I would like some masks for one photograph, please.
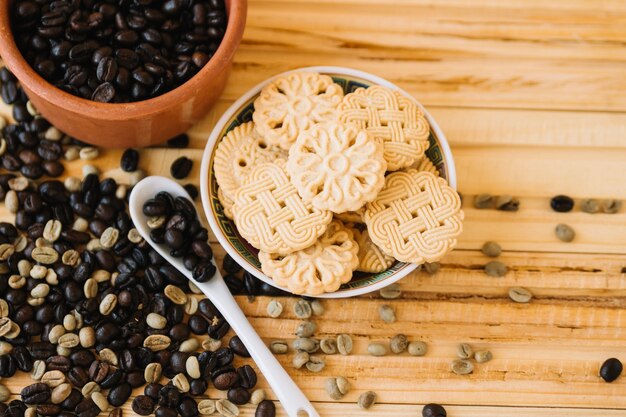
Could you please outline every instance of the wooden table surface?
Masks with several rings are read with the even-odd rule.
[[[202,149],[215,121],[230,103],[252,86],[270,76],[289,69],[313,65],[341,65],[375,73],[405,88],[424,104],[439,123],[451,143],[466,214],[465,228],[458,249],[444,259],[439,274],[416,273],[400,282],[403,298],[390,302],[398,317],[394,324],[384,324],[376,312],[383,301],[377,294],[344,300],[325,301],[326,312],[317,322],[319,338],[348,332],[354,336],[355,348],[351,356],[326,356],[327,368],[319,375],[291,368],[291,352],[279,359],[324,416],[369,415],[418,417],[425,402],[444,403],[451,417],[505,416],[626,416],[626,377],[607,385],[598,378],[599,365],[613,355],[626,361],[626,207],[616,214],[586,214],[577,207],[569,214],[554,213],[549,206],[551,196],[562,193],[577,198],[626,198],[626,3],[619,0],[400,0],[392,2],[381,0],[251,0],[245,37],[236,57],[231,79],[219,105],[191,131],[191,150],[146,149],[141,152],[141,166],[152,174],[167,174],[171,161],[183,154],[195,159],[192,181],[197,183]],[[292,339],[298,322],[291,309],[296,298],[283,299],[287,307],[280,320],[266,317],[267,297],[260,297],[250,304],[243,296],[238,301],[264,339]],[[369,341],[385,341],[399,332],[430,347],[425,357],[403,355],[367,356],[366,348]],[[473,375],[454,376],[449,369],[460,341],[493,352],[493,361],[477,365]],[[511,194],[520,198],[522,208],[516,213],[472,209],[471,199],[478,193]],[[505,250],[500,259],[512,269],[504,278],[487,277],[481,269],[489,260],[478,251],[486,240],[497,240]],[[332,401],[324,391],[324,379],[342,374],[352,382],[352,391],[341,401]],[[107,175],[124,178],[117,168],[121,151],[105,151],[97,163]],[[515,304],[506,297],[510,286],[525,286],[536,296],[530,304]],[[578,233],[571,244],[556,240],[554,228],[557,223],[569,223]],[[355,399],[367,389],[378,393],[378,403],[369,411],[358,410]],[[22,376],[5,382],[17,393],[28,379]],[[82,160],[68,165],[70,174],[79,175]],[[253,416],[253,407],[244,405],[241,416]],[[221,259],[224,250],[214,243],[214,250]],[[210,397],[224,396],[210,389]]]

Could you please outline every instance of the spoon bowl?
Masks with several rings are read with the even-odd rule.
[[[222,278],[219,269],[213,278],[207,282],[201,283],[193,279],[191,272],[184,267],[181,260],[170,255],[168,250],[161,245],[154,243],[150,238],[150,230],[147,224],[148,217],[143,213],[143,206],[146,201],[152,198],[159,192],[168,192],[174,197],[183,197],[192,200],[183,187],[168,178],[157,176],[151,176],[144,179],[134,186],[129,199],[129,210],[135,227],[141,235],[162,257],[183,274],[197,287],[201,290],[220,312],[239,337],[255,362],[267,380],[289,417],[319,417],[313,406],[269,350],[247,319],[236,302]]]

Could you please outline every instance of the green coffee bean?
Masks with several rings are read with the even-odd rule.
[[[324,368],[326,364],[324,359],[320,356],[312,355],[309,358],[309,360],[305,365],[308,370],[312,372],[321,372]]]
[[[303,366],[309,361],[310,357],[309,353],[302,351],[298,351],[294,356],[292,360],[293,365],[296,369],[300,369]]]
[[[399,284],[395,283],[383,288],[379,291],[381,297],[385,299],[395,299],[400,297],[401,295],[401,290]]]
[[[621,208],[622,204],[621,200],[609,199],[607,200],[602,201],[602,211],[605,213],[609,214],[613,214],[619,212]]]
[[[484,270],[485,274],[492,277],[502,277],[506,275],[508,271],[508,267],[503,263],[499,261],[491,261],[485,265]]]
[[[213,414],[216,410],[215,400],[207,399],[203,400],[198,403],[198,410],[199,414],[204,415],[209,415]]]
[[[406,335],[402,334],[397,334],[391,339],[390,344],[390,349],[393,353],[398,354],[404,352],[407,348],[409,343],[407,338]]]
[[[349,355],[352,351],[353,347],[353,343],[351,338],[349,335],[345,334],[339,334],[337,337],[337,349],[341,355]]]
[[[392,323],[396,321],[395,313],[393,309],[389,305],[385,304],[384,304],[379,307],[379,315],[382,320],[386,323]]]
[[[319,348],[319,341],[315,339],[309,338],[298,338],[293,341],[292,347],[296,350],[300,351],[304,351],[310,353],[316,352]]]
[[[592,213],[596,213],[600,211],[600,206],[597,200],[593,199],[586,199],[582,201],[581,206],[581,210],[584,212],[594,214]]]
[[[259,388],[252,392],[251,396],[250,403],[254,405],[257,405],[261,402],[266,399],[266,394],[265,390]]]
[[[307,319],[311,317],[312,313],[312,308],[310,302],[307,301],[303,299],[299,299],[294,305],[294,314],[295,314],[297,318],[303,319]]]
[[[308,337],[312,336],[315,332],[316,331],[316,327],[315,323],[308,321],[306,321],[299,324],[296,330],[296,335],[299,337]]]
[[[376,398],[377,396],[375,392],[371,391],[367,391],[367,392],[362,393],[359,397],[357,401],[358,406],[362,409],[369,409],[376,402]]]
[[[218,413],[225,417],[238,417],[240,412],[237,406],[230,401],[226,399],[217,400],[215,405]]]
[[[320,348],[324,354],[336,354],[337,352],[337,343],[335,339],[327,338],[325,338],[320,341]]]
[[[317,316],[319,316],[323,314],[324,312],[324,307],[321,301],[319,300],[315,300],[311,302],[311,306],[313,314]]]
[[[339,400],[345,396],[350,389],[350,385],[349,381],[345,378],[340,376],[341,377],[335,377],[327,378],[325,382],[325,387],[328,394],[333,400]]]
[[[423,356],[425,355],[428,348],[424,342],[420,341],[417,341],[409,343],[408,352],[409,350],[409,355],[414,356]]]
[[[474,353],[474,358],[478,363],[482,363],[490,361],[493,357],[492,353],[488,350],[482,350]]]
[[[457,346],[457,356],[461,359],[470,359],[473,355],[473,350],[469,344],[465,343],[462,343]]]
[[[275,354],[283,354],[287,353],[288,349],[288,345],[286,341],[282,340],[273,340],[275,341],[271,341],[269,347],[271,352]]]
[[[531,292],[525,288],[519,287],[513,287],[509,289],[508,294],[510,299],[518,303],[526,303],[530,302],[533,296]]]
[[[367,349],[369,354],[373,356],[385,356],[387,353],[387,347],[382,343],[374,342],[369,344]]]
[[[518,199],[510,195],[503,195],[497,197],[496,202],[496,208],[497,210],[514,212],[519,210],[520,203]]]
[[[464,375],[471,374],[473,371],[473,365],[470,361],[461,359],[457,359],[459,360],[454,360],[451,364],[451,368],[452,372],[458,375]]]
[[[500,256],[502,250],[499,244],[495,242],[491,241],[487,241],[482,247],[481,250],[483,254],[489,257],[495,257],[493,258]]]
[[[283,309],[283,306],[279,301],[275,300],[271,300],[268,305],[267,308],[267,313],[269,317],[275,318],[279,317],[282,313]]]
[[[430,263],[426,262],[428,263],[423,264],[423,267],[426,272],[430,275],[434,275],[440,271],[441,265],[439,262],[434,262]]]
[[[473,201],[475,209],[487,209],[492,208],[494,204],[494,200],[493,196],[489,194],[484,193],[478,195],[474,197],[474,201]]]
[[[575,233],[574,229],[568,225],[564,224],[558,224],[555,229],[555,234],[558,239],[564,242],[570,242],[574,240],[576,234]]]

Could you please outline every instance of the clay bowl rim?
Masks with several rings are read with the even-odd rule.
[[[159,113],[164,109],[183,104],[189,97],[201,92],[202,81],[213,74],[220,73],[228,67],[242,39],[245,27],[247,15],[247,0],[230,0],[226,32],[215,54],[199,72],[183,84],[168,92],[154,98],[130,103],[104,103],[96,102],[72,95],[52,85],[35,71],[24,58],[16,45],[10,25],[10,6],[12,0],[0,3],[0,54],[4,62],[17,78],[21,84],[49,103],[66,111],[82,115],[88,118],[113,121],[144,118]]]
[[[210,228],[220,244],[229,255],[245,270],[264,282],[274,287],[290,293],[288,288],[280,286],[256,268],[235,249],[219,227],[209,191],[210,185],[209,171],[211,156],[221,138],[219,135],[228,122],[235,114],[239,113],[244,105],[261,91],[264,86],[278,78],[294,72],[313,71],[325,74],[338,74],[360,78],[398,91],[408,97],[422,109],[435,135],[443,156],[449,184],[455,189],[457,188],[456,168],[448,140],[437,122],[424,107],[414,96],[390,81],[367,72],[350,68],[337,66],[312,66],[299,68],[281,73],[264,80],[248,90],[230,105],[226,111],[219,118],[208,137],[202,157],[200,175],[200,190],[202,206]],[[314,298],[331,299],[347,298],[370,293],[395,283],[408,275],[418,268],[417,264],[405,263],[406,266],[381,280],[373,284],[357,288],[341,289],[335,292],[316,295],[306,294],[302,295]]]

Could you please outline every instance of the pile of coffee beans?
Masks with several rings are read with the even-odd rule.
[[[159,417],[199,415],[198,405],[193,396],[203,395],[210,384],[227,392],[228,400],[221,400],[219,407],[230,410],[249,401],[258,376],[250,365],[234,366],[234,356],[250,357],[240,340],[234,336],[225,347],[220,342],[230,327],[209,300],[196,298],[186,278],[170,265],[138,235],[127,212],[125,189],[112,179],[101,180],[94,174],[85,177],[78,187],[67,189],[63,182],[51,180],[38,184],[30,183],[17,194],[16,225],[0,222],[0,345],[4,354],[0,356],[0,377],[10,377],[19,371],[30,372],[35,382],[22,390],[21,399],[0,405],[0,412],[10,416],[23,414],[27,406],[33,408],[41,415],[90,417],[114,409],[113,415],[121,415],[120,407],[129,399],[133,389],[144,386],[144,394],[133,401],[132,407],[140,416],[154,413]],[[176,244],[175,237],[166,232],[186,224],[183,229],[193,237],[189,243],[172,250],[183,256],[200,280],[210,279],[215,272],[209,247],[206,243],[207,232],[198,222],[194,206],[187,200],[158,195],[147,207],[147,212],[160,216],[168,244]],[[0,189],[8,191],[7,179],[0,179]],[[230,259],[227,263],[231,271],[237,269]],[[273,410],[265,404],[262,410]],[[271,417],[273,413],[260,414]]]
[[[128,1],[106,0],[14,0],[12,10],[12,30],[18,47],[31,66],[44,78],[57,87],[74,95],[100,102],[133,102],[159,96],[181,85],[197,73],[211,58],[220,45],[226,29],[227,19],[223,0],[140,0]]]

